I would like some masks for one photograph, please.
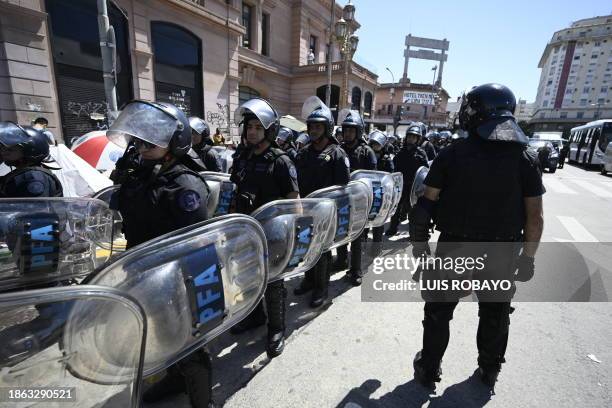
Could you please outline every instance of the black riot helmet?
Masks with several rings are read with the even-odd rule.
[[[334,126],[334,120],[330,109],[316,96],[312,96],[307,98],[302,107],[302,118],[306,120],[307,126],[316,123],[322,123],[325,127],[325,135],[337,144],[337,140],[333,134]],[[309,128],[309,133],[311,140],[315,140],[312,135]]]
[[[277,112],[267,100],[260,98],[252,98],[238,107],[234,114],[234,121],[237,126],[242,125],[242,132],[241,139],[246,140],[247,125],[250,120],[255,119],[260,122],[264,129],[264,140],[274,143],[280,127],[280,117]]]
[[[412,135],[417,136],[418,140],[419,139],[423,136],[422,132],[422,128],[418,125],[413,125],[409,126],[405,133],[406,137]]]
[[[171,154],[176,157],[185,156],[191,147],[191,127],[189,121],[183,112],[174,105],[163,102],[152,102],[136,100],[127,104],[107,132],[107,137],[114,143],[124,148],[134,137],[156,146],[170,149]]]
[[[189,117],[189,123],[192,130],[202,137],[203,140],[210,138],[210,129],[207,123],[202,119],[195,116]]]
[[[518,142],[526,144],[528,139],[516,124],[513,114],[516,106],[516,98],[510,89],[503,85],[491,83],[475,87],[464,95],[458,115],[460,128],[485,140]]]
[[[29,126],[20,126],[12,122],[0,122],[0,144],[5,147],[12,147],[16,146],[20,148],[23,154],[23,160],[28,163],[34,163],[39,164],[49,157],[49,146],[47,138],[42,131]],[[12,166],[12,163],[6,163]]]
[[[346,128],[356,128],[356,140],[358,141],[363,139],[364,124],[363,120],[361,116],[357,110],[352,110],[344,109],[339,113],[338,120],[342,128],[343,135],[346,135]]]
[[[290,143],[290,145],[293,141],[293,134],[292,130],[284,126],[280,126],[278,133],[276,138],[277,142],[286,143]]]

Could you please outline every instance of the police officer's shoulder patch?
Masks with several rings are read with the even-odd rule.
[[[291,178],[297,179],[297,172],[295,167],[292,163],[290,166],[289,164],[289,174]]]
[[[180,209],[186,212],[191,212],[196,210],[200,207],[201,203],[201,199],[200,194],[193,190],[185,190],[180,192],[177,196],[177,203]]]
[[[344,159],[345,164],[347,168],[350,168],[350,162],[349,158],[345,156]]]
[[[26,188],[28,192],[29,193],[36,196],[43,194],[43,193],[45,189],[43,182],[36,180],[32,181],[31,181],[27,184]]]

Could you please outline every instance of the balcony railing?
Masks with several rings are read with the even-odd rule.
[[[322,74],[327,72],[327,63],[321,63],[319,64],[315,64],[299,66],[293,68],[293,72],[297,74],[315,74],[320,73]],[[353,73],[358,73],[365,76],[369,78],[375,82],[377,77],[375,74],[351,60],[351,66]],[[332,73],[342,72],[344,68],[344,62],[342,61],[332,62]]]

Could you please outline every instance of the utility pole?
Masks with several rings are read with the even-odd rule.
[[[327,66],[327,82],[325,103],[331,110],[331,95],[332,73],[333,51],[333,46],[335,15],[335,0],[331,0],[331,17],[329,29],[329,44]]]
[[[97,0],[98,12],[98,20],[99,36],[103,69],[103,75],[105,94],[107,105],[107,118],[110,126],[118,110],[116,92],[116,44],[114,28],[110,25],[106,0]]]

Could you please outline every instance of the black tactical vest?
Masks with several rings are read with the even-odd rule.
[[[498,142],[489,142],[467,139],[452,146],[451,162],[447,170],[447,181],[441,190],[436,215],[437,229],[443,232],[472,239],[503,241],[514,241],[520,237],[525,224],[525,212],[521,182],[521,164],[524,148],[518,144]]]

